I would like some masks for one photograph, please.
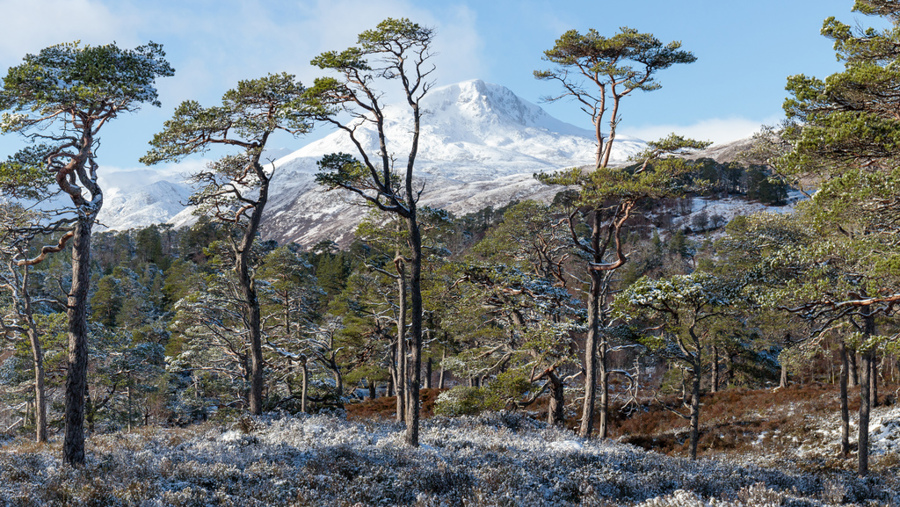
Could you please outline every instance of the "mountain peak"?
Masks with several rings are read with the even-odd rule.
[[[423,111],[415,175],[424,190],[420,203],[462,214],[488,206],[502,206],[510,201],[531,198],[549,200],[557,190],[534,180],[533,174],[593,163],[596,147],[595,133],[555,119],[538,106],[521,98],[506,87],[477,79],[431,89],[422,101]],[[275,161],[277,169],[262,227],[263,237],[311,245],[321,239],[348,240],[361,217],[363,208],[351,205],[358,200],[348,193],[323,191],[314,181],[318,160],[330,153],[356,153],[356,146],[344,131],[338,130]],[[397,168],[405,166],[410,144],[411,111],[405,102],[386,107],[384,124],[388,150]],[[361,122],[355,131],[356,140],[371,154],[379,152],[379,140],[371,122]],[[624,162],[628,156],[644,148],[643,142],[619,136],[612,155],[613,162]],[[110,228],[119,228],[113,216],[126,216],[131,208],[124,198],[120,206],[110,206]],[[140,198],[135,189],[123,186],[123,194],[131,194],[134,207],[148,207],[147,198]],[[170,220],[184,224],[188,211]]]
[[[544,123],[559,123],[547,114],[538,106],[524,100],[504,86],[488,83],[479,79],[475,79],[432,89],[423,101],[425,109],[432,112],[455,110],[468,120],[484,121],[486,117],[492,116],[527,127],[544,127]]]

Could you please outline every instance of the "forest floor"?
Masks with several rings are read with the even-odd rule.
[[[887,404],[874,410],[872,474],[864,480],[856,476],[852,459],[838,459],[835,444],[836,417],[835,392],[830,386],[800,386],[778,391],[727,391],[704,398],[703,440],[700,460],[684,459],[684,421],[650,405],[614,420],[612,440],[578,439],[570,429],[546,426],[538,410],[494,413],[460,417],[427,416],[422,420],[419,448],[405,446],[403,426],[391,420],[390,398],[356,404],[344,414],[293,415],[275,414],[202,423],[179,428],[144,427],[134,430],[91,435],[87,442],[87,464],[77,470],[61,464],[61,443],[57,437],[40,446],[19,437],[0,442],[0,505],[133,505],[137,506],[252,505],[491,505],[792,506],[853,505],[900,505],[900,468],[896,444],[900,435],[900,406]],[[644,427],[640,443],[671,455],[624,443],[639,436],[634,429]],[[426,415],[438,392],[425,391]]]
[[[794,385],[781,389],[730,389],[703,395],[701,399],[699,454],[714,456],[756,454],[761,450],[774,456],[804,456],[816,463],[826,463],[829,468],[856,470],[855,450],[858,429],[859,387],[849,389],[850,438],[853,455],[850,459],[840,458],[840,400],[838,387],[830,384],[814,383]],[[689,454],[689,422],[674,412],[680,406],[680,399],[670,396],[662,399],[649,398],[628,406],[614,402],[610,412],[609,435],[611,439],[667,455],[685,457]],[[870,424],[870,442],[874,467],[900,470],[900,406],[897,402],[900,385],[880,385],[879,398],[880,407],[873,409]],[[396,397],[383,397],[346,405],[348,419],[377,418],[388,420],[395,416]],[[426,418],[433,416],[434,404],[441,390],[435,389],[422,389],[422,415]],[[546,399],[542,398],[524,409],[524,414],[538,421],[546,419]],[[574,431],[580,420],[580,411],[567,414],[566,427]]]

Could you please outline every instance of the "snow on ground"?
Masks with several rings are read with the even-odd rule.
[[[517,414],[501,413],[478,417],[434,418],[422,422],[419,448],[405,447],[401,426],[387,422],[350,422],[335,416],[267,416],[225,425],[212,423],[179,429],[155,429],[95,436],[89,440],[87,466],[74,470],[60,464],[59,442],[42,447],[20,441],[3,446],[0,455],[0,504],[15,505],[488,505],[830,505],[844,501],[882,505],[900,505],[900,489],[895,479],[876,478],[861,480],[846,472],[811,473],[796,467],[767,468],[724,460],[702,459],[695,461],[664,456],[626,445],[574,438],[571,432],[550,427]]]
[[[900,405],[880,406],[872,409],[870,417],[869,436],[870,455],[874,458],[892,458],[900,461]],[[840,448],[841,437],[840,420],[840,414],[836,413],[830,417],[815,421],[813,433],[819,437],[795,448],[795,456],[823,456],[834,455],[836,449]],[[858,412],[850,411],[850,438],[851,444],[857,440],[858,428]]]

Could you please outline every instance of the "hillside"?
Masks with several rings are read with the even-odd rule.
[[[592,163],[595,146],[593,133],[555,119],[538,106],[525,101],[503,86],[473,80],[433,89],[424,100],[425,114],[416,171],[424,190],[420,204],[460,213],[470,212],[489,206],[501,206],[512,200],[531,198],[545,200],[552,198],[556,191],[535,181],[532,174]],[[334,132],[276,160],[272,195],[264,218],[263,237],[281,242],[295,241],[305,246],[329,238],[344,244],[351,236],[356,225],[365,212],[349,194],[337,192],[327,193],[313,181],[317,161],[325,154],[340,152],[357,154],[344,132]],[[99,219],[110,229],[122,230],[164,221],[179,226],[194,222],[191,212],[182,205],[190,191],[180,174],[163,174],[150,179],[154,185],[144,188],[145,175],[122,172],[107,176],[103,182],[108,199]],[[388,106],[386,131],[389,140],[407,140],[409,113],[405,107]],[[619,136],[613,155],[613,162],[622,162],[645,146],[642,141]],[[376,137],[370,126],[362,125],[358,132],[368,150],[376,151]],[[401,143],[391,147],[397,165],[405,164],[403,157],[409,148]],[[169,187],[163,191],[154,191],[164,183]]]

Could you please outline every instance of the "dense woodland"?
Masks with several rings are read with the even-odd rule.
[[[422,116],[418,103],[430,88],[432,31],[407,20],[385,20],[345,51],[322,53],[311,62],[328,74],[307,88],[285,73],[239,82],[216,107],[185,101],[150,143],[145,164],[176,160],[221,145],[233,151],[195,176],[197,224],[179,229],[160,224],[129,231],[97,231],[95,220],[103,201],[93,147],[118,114],[156,103],[155,79],[173,75],[158,44],[130,50],[65,44],[47,49],[9,70],[0,93],[4,132],[22,134],[31,144],[2,164],[2,304],[6,351],[0,357],[0,420],[7,435],[32,435],[39,443],[63,434],[63,460],[77,467],[86,463],[84,438],[148,427],[187,427],[211,420],[267,425],[264,414],[340,413],[366,401],[388,396],[405,445],[418,447],[423,390],[441,390],[429,411],[449,420],[494,412],[522,414],[584,439],[608,439],[614,424],[649,413],[677,413],[686,431],[684,455],[701,457],[702,416],[714,394],[820,383],[838,385],[841,456],[862,476],[869,474],[869,416],[875,405],[896,403],[900,344],[895,310],[900,297],[900,210],[897,102],[900,9],[891,1],[859,0],[855,10],[890,22],[886,30],[858,30],[829,18],[822,29],[847,67],[824,80],[800,75],[788,78],[787,121],[762,131],[743,155],[729,163],[687,156],[710,144],[673,135],[651,143],[625,167],[608,165],[617,125],[630,93],[658,89],[657,72],[697,59],[689,51],[626,27],[613,36],[568,31],[544,55],[550,69],[534,72],[563,98],[579,102],[596,128],[598,150],[594,167],[568,169],[539,179],[560,189],[552,203],[523,201],[460,216],[417,206],[416,151]],[[272,132],[302,135],[318,123],[345,130],[359,152],[328,155],[320,161],[322,191],[354,193],[369,207],[352,244],[280,245],[259,236],[272,175],[261,155]],[[397,87],[413,113],[408,152],[394,152],[397,140],[382,138],[377,153],[358,140],[360,122],[371,123],[380,135],[385,113],[379,87]],[[690,212],[692,200],[739,197],[782,207],[792,187],[806,194],[791,212],[762,213],[734,218]]]

